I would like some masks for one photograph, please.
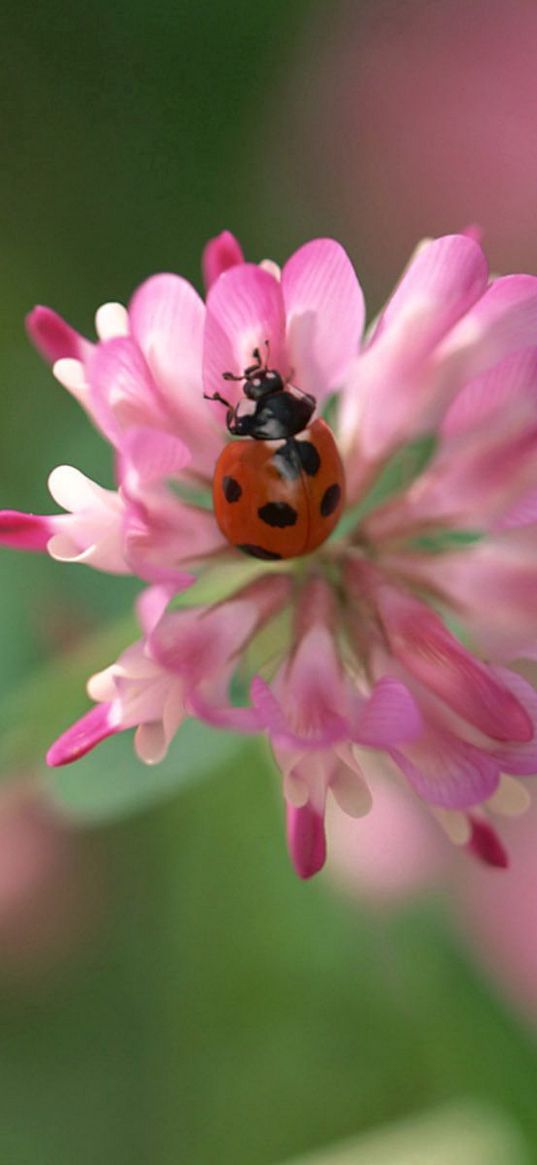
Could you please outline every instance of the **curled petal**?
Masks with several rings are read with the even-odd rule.
[[[333,772],[330,781],[330,791],[342,811],[349,816],[355,818],[361,818],[367,815],[372,808],[373,800],[371,792],[363,777],[362,771],[354,749],[350,746],[344,744],[336,747],[336,752],[339,762]]]
[[[95,322],[96,330],[100,340],[104,341],[129,334],[129,321],[127,309],[122,304],[115,302],[109,302],[100,306],[96,314]]]
[[[83,408],[92,416],[90,393],[86,378],[84,364],[81,360],[66,357],[56,360],[53,366],[53,374],[60,384],[68,390]]]
[[[104,489],[73,467],[62,466],[56,468],[49,477],[49,488],[54,500],[72,513],[54,518],[54,534],[48,544],[48,550],[52,557],[60,561],[82,562],[107,572],[123,574],[130,572],[124,556],[124,504],[118,492]]]

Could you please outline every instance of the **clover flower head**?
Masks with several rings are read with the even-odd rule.
[[[87,685],[95,706],[52,745],[47,758],[52,766],[73,761],[111,734],[134,728],[136,752],[147,764],[159,762],[186,717],[194,716],[221,729],[267,734],[283,780],[291,858],[300,877],[315,874],[325,861],[324,815],[329,796],[353,817],[368,813],[381,769],[413,788],[451,838],[491,864],[504,865],[506,855],[493,826],[494,814],[516,812],[527,801],[518,779],[537,774],[537,694],[529,679],[537,650],[537,278],[525,275],[490,278],[481,245],[471,232],[421,243],[383,312],[364,335],[364,299],[350,260],[337,242],[320,238],[301,247],[284,265],[246,263],[238,241],[226,231],[207,245],[203,258],[207,302],[178,274],[155,275],[137,290],[127,308],[109,303],[96,313],[97,341],[85,340],[49,308],[35,308],[28,318],[29,337],[113,448],[117,488],[106,490],[71,467],[55,468],[49,480],[51,495],[65,512],[39,516],[7,510],[0,515],[0,539],[4,544],[140,578],[145,585],[137,604],[142,637]],[[233,463],[235,475],[217,469]]]

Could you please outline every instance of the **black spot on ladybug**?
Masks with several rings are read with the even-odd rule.
[[[236,548],[247,554],[256,558],[264,560],[277,560],[281,559],[281,555],[254,544],[239,544]]]
[[[315,476],[319,470],[321,462],[320,456],[313,443],[307,441],[300,441],[295,443],[302,470],[309,476]]]
[[[283,528],[293,526],[297,523],[298,516],[297,512],[292,506],[285,502],[277,501],[279,502],[269,502],[258,509],[258,515],[263,522],[272,527]]]
[[[327,517],[334,513],[338,506],[341,498],[341,489],[338,483],[334,483],[325,490],[320,506],[320,512],[323,517]]]
[[[242,488],[237,480],[231,476],[225,475],[222,480],[222,487],[225,498],[229,503],[233,503],[239,500],[242,494]]]

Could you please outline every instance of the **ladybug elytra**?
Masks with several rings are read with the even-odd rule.
[[[344,503],[345,482],[343,467],[332,432],[322,419],[311,421],[316,407],[315,398],[285,381],[277,370],[268,367],[268,345],[266,341],[267,357],[264,364],[258,347],[253,352],[254,362],[239,376],[226,372],[223,379],[243,382],[243,396],[234,407],[218,393],[206,397],[227,406],[226,424],[231,435],[240,439],[226,445],[216,463],[213,484],[214,512],[220,529],[231,545],[254,557],[267,560],[285,559],[308,554],[322,544],[337,525]]]

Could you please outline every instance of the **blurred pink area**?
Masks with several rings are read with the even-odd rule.
[[[330,875],[339,888],[366,900],[392,907],[428,887],[440,885],[450,861],[450,846],[425,810],[413,795],[394,781],[377,772],[373,784],[373,807],[366,817],[354,819],[342,813],[331,798],[328,816],[329,866]]]
[[[502,835],[510,854],[510,868],[504,871],[490,870],[473,861],[469,870],[464,863],[454,868],[455,914],[465,936],[479,961],[514,1001],[537,1025],[537,803],[525,816],[502,826]]]
[[[101,868],[90,848],[86,848],[74,832],[56,816],[51,808],[45,805],[31,787],[22,783],[2,790],[0,797],[0,974],[32,976],[40,973],[68,955],[87,937],[92,937],[101,914],[103,884]]]
[[[329,822],[329,857],[327,869],[333,883],[348,896],[378,909],[398,909],[406,902],[445,888],[455,922],[477,963],[515,1005],[537,1025],[537,802],[524,817],[502,821],[502,837],[509,851],[510,867],[506,870],[483,865],[465,849],[453,847],[431,820],[426,817],[418,803],[398,785],[383,778],[374,786],[373,809],[367,817],[357,820],[347,818],[333,805]]]
[[[294,68],[281,119],[277,163],[292,191],[310,191],[309,199],[320,206],[331,230],[344,234],[358,263],[359,273],[380,293],[421,237],[456,231],[476,222],[482,226],[493,269],[530,270],[537,268],[536,206],[537,202],[537,6],[533,0],[456,0],[435,4],[427,0],[389,0],[357,6],[351,1],[322,7]]]

